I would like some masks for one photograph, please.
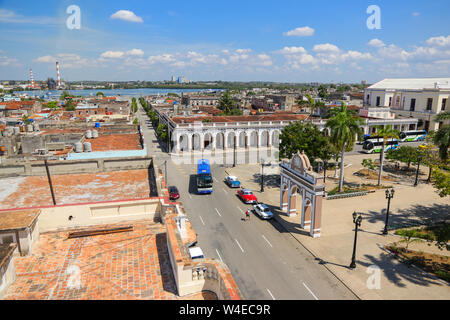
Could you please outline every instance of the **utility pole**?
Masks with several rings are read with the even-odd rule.
[[[46,171],[49,183],[51,193],[54,206],[55,204],[56,206],[56,202],[51,178],[48,166],[47,159],[44,159],[44,163],[46,168]]]

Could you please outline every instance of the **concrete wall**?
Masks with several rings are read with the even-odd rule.
[[[108,158],[115,158],[142,157],[146,156],[147,152],[146,148],[139,150],[127,150],[113,151],[95,152],[73,153],[69,153],[67,156],[67,160],[78,160],[85,159]]]
[[[102,158],[83,160],[52,160],[48,161],[49,170],[52,175],[65,174],[87,173],[91,173],[109,171],[129,170],[148,169],[152,162],[152,158],[146,156],[146,149],[145,152],[145,156],[132,156],[125,158]],[[0,165],[0,178],[4,177],[19,176],[39,176],[46,175],[45,164],[41,161],[26,162],[20,161],[8,161],[9,165]]]
[[[111,224],[126,221],[133,221],[147,219],[152,221],[158,218],[159,214],[160,202],[159,198],[148,198],[150,199],[139,200],[82,204],[57,206],[45,208],[41,208],[41,212],[39,218],[39,232],[45,232],[78,228],[107,224]]]
[[[13,254],[9,257],[7,261],[0,267],[0,300],[2,300],[8,288],[16,279],[16,275],[14,263],[15,256],[17,249],[17,247],[16,247]]]

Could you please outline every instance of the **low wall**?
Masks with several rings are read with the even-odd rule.
[[[204,291],[209,291],[214,292],[219,300],[241,300],[242,296],[232,276],[230,271],[226,265],[213,259],[191,260],[185,243],[192,241],[192,239],[187,239],[187,241],[183,241],[175,220],[176,214],[168,214],[165,218],[167,237],[167,243],[171,265],[178,291],[178,296],[184,296],[198,293]],[[189,221],[186,221],[186,225],[190,227]]]
[[[75,160],[49,160],[48,163],[50,174],[54,175],[63,174],[90,173],[109,171],[131,170],[148,169],[153,161],[152,158],[147,156],[145,150],[145,156],[132,156],[125,158],[104,158]],[[46,175],[46,169],[43,161],[29,161],[25,162],[19,162],[13,165],[0,165],[0,178],[16,176],[41,176]]]
[[[109,158],[118,158],[139,157],[143,157],[147,156],[147,152],[146,148],[139,150],[128,150],[114,151],[94,152],[72,153],[67,153],[67,160],[76,160],[86,159]]]
[[[147,219],[153,221],[159,219],[161,203],[159,198],[148,198],[146,199],[139,199],[90,203],[67,205],[62,205],[34,208],[32,209],[40,209],[40,214],[38,220],[38,225],[39,233],[46,232],[80,228],[108,224],[112,224],[127,221],[133,221]],[[16,211],[8,209],[3,211]],[[24,210],[23,208],[16,210]]]

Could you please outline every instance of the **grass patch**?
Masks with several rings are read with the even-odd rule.
[[[392,188],[392,186],[386,186],[382,185],[378,186],[378,185],[367,184],[363,184],[358,187],[355,187],[343,186],[343,192],[339,192],[339,186],[337,186],[327,193],[328,196],[336,195],[352,193],[359,192],[369,191],[383,189]]]
[[[374,180],[378,180],[378,172],[367,169],[362,169],[354,173],[355,175],[369,179]],[[382,176],[382,180],[392,181],[395,182],[395,179],[391,178],[393,177],[386,176]]]
[[[435,254],[414,251],[399,247],[394,244],[386,246],[386,249],[398,255],[408,264],[412,264],[431,274],[432,274],[439,278],[448,282],[450,282],[450,270],[449,257]]]
[[[413,235],[413,237],[422,239],[430,241],[438,241],[437,234],[442,234],[444,233],[449,234],[450,232],[450,224],[445,223],[445,224],[427,227],[422,227],[410,229],[400,229],[395,231],[395,234],[401,236],[405,236],[407,232],[408,234],[410,231]]]

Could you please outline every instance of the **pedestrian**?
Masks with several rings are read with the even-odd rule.
[[[245,214],[246,214],[246,221],[248,219],[249,221],[250,217],[250,213],[248,209]]]

